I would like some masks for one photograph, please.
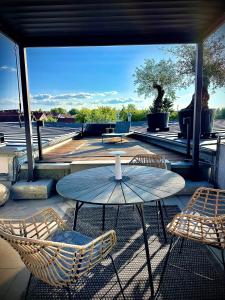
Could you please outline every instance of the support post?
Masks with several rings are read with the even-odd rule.
[[[34,165],[33,148],[32,127],[31,118],[30,103],[29,94],[28,79],[27,66],[26,49],[20,45],[19,44],[19,48],[20,70],[21,77],[22,97],[23,104],[24,118],[25,127],[26,141],[27,159],[28,167],[28,173],[27,180],[29,181],[33,181],[34,177]]]
[[[44,123],[44,122],[39,120],[36,122],[37,130],[38,146],[39,157],[39,161],[43,159],[42,146],[42,140],[41,131],[41,127],[43,127]]]
[[[203,75],[203,43],[201,40],[196,46],[196,57],[195,78],[195,94],[194,107],[193,128],[193,141],[192,152],[192,156],[193,174],[198,174],[194,171],[198,171],[199,163],[199,150],[200,146],[201,126],[201,119],[202,101],[202,97]]]

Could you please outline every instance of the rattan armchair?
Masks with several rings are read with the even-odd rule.
[[[225,261],[224,257],[225,243],[225,190],[201,187],[196,190],[185,209],[180,213],[176,214],[171,222],[167,227],[167,231],[172,235],[170,246],[165,260],[164,269],[162,274],[164,274],[166,266],[168,262],[170,252],[174,247],[180,238],[182,239],[181,248],[185,239],[189,239],[221,250],[221,262],[223,265],[225,272]],[[174,241],[174,237],[178,238]]]
[[[74,231],[70,231],[67,227],[65,223],[52,208],[47,208],[25,219],[0,219],[0,236],[11,244],[11,245],[19,254],[25,265],[31,273],[33,275],[44,282],[56,287],[66,287],[69,289],[70,285],[75,283],[79,278],[87,273],[103,260],[111,251],[116,242],[116,233],[112,230],[107,232],[95,239],[89,237]],[[117,272],[116,274],[123,295],[122,287]],[[113,267],[115,266],[112,259]]]
[[[163,156],[156,154],[137,154],[137,155],[133,157],[133,159],[128,163],[131,165],[140,165],[144,166],[155,167],[164,169],[168,168],[166,166],[165,158]]]

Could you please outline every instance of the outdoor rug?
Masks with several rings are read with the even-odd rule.
[[[201,300],[210,299],[225,299],[225,278],[223,272],[219,271],[205,247],[197,243],[189,241],[185,241],[182,252],[179,254],[179,244],[174,248],[167,267],[163,282],[155,299],[169,299],[173,300],[182,299],[196,299]],[[121,207],[119,217],[118,226],[115,228],[116,213],[117,207],[106,207],[106,230],[114,228],[117,234],[118,242],[112,254],[123,286],[126,299],[151,299],[151,294],[148,279],[145,250],[143,240],[142,230],[138,214],[132,206],[126,207]],[[120,290],[113,267],[109,258],[106,259],[87,276],[79,280],[75,285],[71,287],[73,299],[123,299]],[[165,256],[169,247],[169,243],[164,246],[162,233],[160,228],[158,233],[158,228],[156,214],[156,210],[154,206],[145,206],[145,213],[154,283],[155,290],[157,290]],[[102,211],[101,207],[82,207],[78,216],[77,231],[95,237],[101,234],[101,225]],[[27,299],[70,299],[67,290],[54,288],[32,277]],[[179,211],[178,206],[166,206],[168,217],[167,222]],[[72,226],[74,210],[69,208],[66,215],[69,224]]]

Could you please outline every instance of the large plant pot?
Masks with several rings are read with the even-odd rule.
[[[201,137],[205,138],[209,138],[212,132],[213,128],[213,120],[214,110],[212,109],[205,109],[207,110],[202,110],[201,115]],[[180,111],[179,111],[178,115],[179,119],[180,132],[179,136],[185,138],[187,138],[187,126],[185,120],[186,118],[190,118],[191,122],[190,123],[190,136],[192,139],[193,135],[193,110],[191,109],[184,109]]]
[[[169,117],[169,112],[163,112],[161,113],[151,113],[147,114],[148,126],[147,132],[148,131],[152,132],[159,131],[168,131],[169,129],[168,125]]]

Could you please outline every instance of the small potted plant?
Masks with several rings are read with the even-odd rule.
[[[154,59],[146,59],[143,66],[136,68],[134,75],[135,79],[134,83],[137,87],[136,91],[139,95],[143,95],[147,97],[155,94],[155,90],[157,91],[157,95],[153,103],[150,107],[150,111],[147,115],[148,123],[148,131],[165,130],[169,130],[168,124],[169,118],[169,113],[172,109],[173,103],[176,98],[175,95],[175,90],[180,84],[179,78],[176,74],[176,67],[174,63],[170,60],[161,60],[157,63]],[[168,96],[164,97],[165,93]]]

